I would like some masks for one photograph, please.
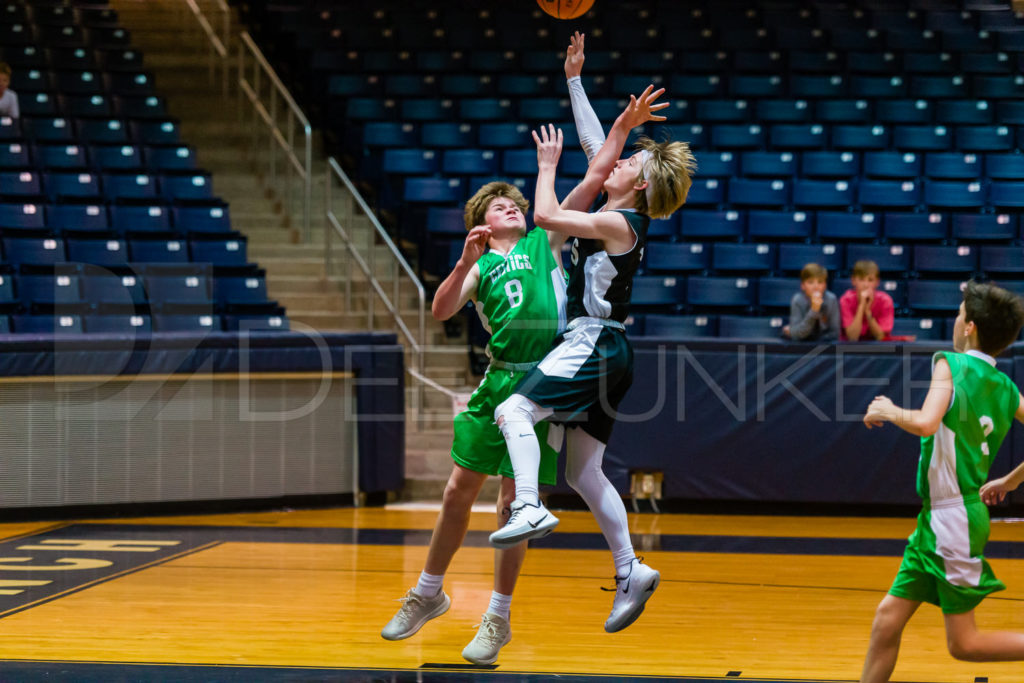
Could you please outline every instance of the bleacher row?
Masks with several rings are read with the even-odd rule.
[[[247,239],[233,230],[227,204],[213,192],[212,176],[197,165],[195,150],[181,140],[178,121],[170,116],[150,74],[143,69],[143,55],[131,45],[130,33],[118,24],[117,13],[103,2],[71,0],[5,0],[0,3],[0,58],[14,69],[11,86],[19,96],[21,117],[0,117],[0,333],[153,333],[289,329],[283,309],[267,297],[265,272],[247,258]]]

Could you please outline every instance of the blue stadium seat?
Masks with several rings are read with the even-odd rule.
[[[968,275],[977,270],[978,262],[978,249],[968,245],[953,246],[923,245],[914,246],[914,269],[921,273],[960,273]]]
[[[168,119],[166,103],[163,98],[153,95],[143,95],[139,96],[128,95],[124,96],[111,96],[115,114],[127,119],[146,120]]]
[[[900,98],[893,100],[880,100],[875,105],[877,120],[884,124],[926,124],[932,122],[933,112],[932,103],[922,99],[905,100]]]
[[[847,180],[829,180],[795,179],[793,185],[793,205],[800,207],[820,208],[833,207],[840,208],[849,207],[854,204],[854,183]]]
[[[710,269],[712,250],[710,245],[699,243],[668,243],[659,245],[655,248],[649,248],[646,253],[646,270],[651,273],[663,273],[702,272]]]
[[[852,74],[849,79],[848,92],[851,97],[869,99],[894,98],[906,97],[908,90],[907,84],[902,77],[898,76],[858,74]]]
[[[21,142],[9,142],[5,143],[0,143],[0,169],[5,169],[26,170],[32,166],[32,162],[29,152],[29,146]]]
[[[153,328],[159,332],[180,332],[205,333],[222,331],[223,323],[221,316],[208,314],[191,315],[179,314],[162,314],[153,316]]]
[[[983,272],[991,274],[1013,274],[1018,276],[1024,273],[1024,247],[1016,246],[981,246],[980,251],[979,267]]]
[[[996,103],[996,120],[1006,125],[1024,125],[1024,100],[1004,100]]]
[[[173,145],[180,144],[180,131],[177,122],[173,120],[164,119],[151,121],[141,120],[132,120],[129,124],[131,139],[135,142],[142,145]]]
[[[1024,206],[1024,181],[993,181],[989,186],[989,202],[993,207],[1000,208],[1016,208]]]
[[[105,267],[115,267],[127,265],[129,261],[127,245],[123,240],[112,239],[67,238],[67,259],[72,262],[87,263]]]
[[[223,322],[224,330],[232,332],[237,331],[288,331],[290,327],[289,319],[284,315],[270,314],[266,315],[251,314],[223,316]]]
[[[910,96],[932,100],[945,99],[962,99],[969,96],[968,83],[962,75],[925,75],[919,74],[911,77],[909,92]]]
[[[17,301],[14,288],[14,278],[9,275],[0,275],[0,303],[5,304],[11,304]]]
[[[0,175],[0,196],[7,200],[18,198],[38,198],[42,192],[42,186],[39,174],[32,171],[2,171]]]
[[[110,198],[116,200],[124,199],[137,200],[155,199],[158,197],[157,176],[143,173],[103,173],[102,178],[102,184],[106,195]]]
[[[530,127],[523,123],[496,122],[480,123],[478,134],[478,144],[484,148],[504,148],[529,149],[532,143]]]
[[[42,229],[46,224],[46,220],[43,205],[34,203],[15,203],[5,202],[0,204],[0,228],[31,229]]]
[[[979,74],[970,77],[972,94],[975,98],[986,99],[1019,99],[1024,98],[1024,80],[1019,75],[1011,78],[1001,75],[993,75]]]
[[[718,328],[719,337],[726,338],[749,339],[780,339],[782,332],[782,327],[786,324],[786,320],[781,316],[759,317],[751,316],[719,315]]]
[[[724,179],[709,179],[703,180],[698,178],[693,181],[687,197],[687,206],[716,205],[722,204],[725,200],[727,183]]]
[[[158,172],[179,171],[197,171],[195,151],[187,145],[176,145],[174,146],[149,146],[145,148],[145,161],[147,166],[154,171]]]
[[[816,217],[816,233],[821,240],[875,240],[878,236],[880,222],[873,213],[859,213],[819,211]]]
[[[362,134],[362,143],[368,148],[407,147],[415,147],[419,142],[419,132],[415,124],[407,122],[377,121],[368,121],[363,125]]]
[[[36,304],[71,304],[81,302],[80,284],[78,275],[20,275],[17,280],[16,286],[18,297],[25,305]]]
[[[677,212],[667,218],[659,219],[652,219],[647,230],[647,236],[648,240],[675,240],[679,232],[680,212]]]
[[[66,258],[65,245],[63,240],[50,237],[28,238],[14,238],[4,237],[3,243],[5,258],[7,262],[16,264],[49,265],[65,262]]]
[[[62,203],[48,207],[47,211],[46,226],[51,229],[58,232],[106,232],[111,228],[106,207],[99,204],[66,204]]]
[[[680,236],[685,239],[702,238],[737,238],[743,235],[746,224],[746,213],[738,211],[721,211],[694,209],[687,209],[680,212]]]
[[[538,170],[537,165],[537,154],[535,149],[507,149],[502,154],[502,173],[517,176],[536,176]]]
[[[471,106],[474,115],[466,118],[473,120],[521,120],[536,125],[572,120],[571,106],[567,98],[550,98],[523,98],[518,101],[518,117],[513,117],[510,108],[506,110],[504,103],[508,100],[499,100],[497,104],[492,104],[485,99],[474,100],[480,104]],[[467,111],[466,103],[471,100],[463,100],[460,112]]]
[[[982,173],[981,157],[975,154],[958,152],[939,152],[926,154],[924,173],[928,178],[943,180],[968,179],[976,179],[981,177]]]
[[[129,143],[128,127],[124,121],[114,118],[106,118],[102,119],[80,119],[76,121],[78,139],[91,144],[125,144]]]
[[[847,96],[846,84],[842,76],[798,73],[793,73],[790,77],[790,96],[799,99],[840,99]]]
[[[832,138],[831,143],[834,149],[859,151],[871,149],[884,149],[888,148],[889,132],[883,125],[853,125],[837,124],[832,127]]]
[[[190,261],[187,242],[179,240],[131,239],[130,244],[131,261],[135,263],[186,263]]]
[[[758,303],[761,307],[770,308],[788,308],[795,293],[800,290],[800,278],[784,277],[760,277],[758,284]]]
[[[1024,155],[1016,153],[1009,154],[989,154],[985,155],[985,169],[986,175],[989,179],[998,180],[1024,180]]]
[[[96,200],[101,200],[102,194],[100,189],[99,178],[95,174],[82,172],[49,172],[44,174],[44,181],[47,194],[51,199],[64,201],[69,200],[75,201]]]
[[[112,229],[119,234],[134,233],[149,233],[170,231],[170,212],[165,206],[153,205],[146,206],[113,204],[109,208]]]
[[[846,250],[846,269],[851,270],[857,261],[866,260],[875,261],[881,273],[892,273],[901,275],[909,269],[910,265],[911,249],[903,245],[893,244],[884,245],[864,244],[849,244]]]
[[[991,125],[994,121],[995,108],[986,100],[955,99],[936,102],[936,118],[938,122],[948,125]]]
[[[430,122],[422,124],[420,135],[420,144],[428,148],[461,148],[472,147],[476,142],[476,129],[473,124],[467,123],[444,122]]]
[[[109,272],[93,272],[83,277],[81,283],[84,300],[94,304],[122,307],[127,307],[146,302],[147,297],[142,278],[133,274],[123,274],[119,275]]]
[[[962,126],[957,129],[956,134],[957,147],[964,151],[987,152],[1002,152],[1014,149],[1015,144],[1012,130],[1008,126],[1000,125],[996,126]]]
[[[913,179],[920,175],[922,167],[921,156],[913,152],[902,152],[890,150],[870,151],[864,153],[863,160],[863,172],[866,177],[871,178],[898,179]]]
[[[719,124],[712,127],[711,142],[714,147],[726,149],[760,148],[764,146],[767,138],[766,132],[762,126],[755,124]]]
[[[679,73],[673,73],[670,78],[668,88],[670,92],[677,93],[681,96],[692,98],[710,98],[719,97],[725,94],[724,84],[718,75],[689,74]]]
[[[861,157],[860,153],[849,151],[806,151],[801,154],[801,170],[803,175],[810,178],[847,178],[856,176],[860,169]]]
[[[872,98],[892,96],[888,89],[893,86],[888,82],[899,69],[899,63],[894,53],[890,51],[880,52],[855,50],[846,53],[847,68],[853,75],[850,80],[850,93],[860,97],[868,97]],[[872,75],[876,78],[872,80],[864,80],[867,75]],[[899,85],[902,86],[902,80]]]
[[[212,301],[208,277],[201,275],[191,274],[189,275],[169,275],[147,276],[144,281],[151,302],[156,303],[187,304],[207,304]]]
[[[699,124],[688,124],[680,127],[678,139],[687,140],[691,148],[695,150],[707,147],[710,143],[710,137],[709,128]]]
[[[142,151],[140,147],[135,145],[97,145],[90,148],[90,155],[97,167],[104,171],[137,171],[143,169]]]
[[[980,208],[985,204],[986,190],[984,183],[976,182],[925,180],[924,185],[924,203],[930,207],[959,209]]]
[[[198,233],[231,233],[232,231],[228,206],[204,206],[175,206],[172,211],[174,228],[177,232],[193,234]]]
[[[108,314],[102,315],[95,314],[85,316],[83,322],[85,332],[90,333],[117,334],[150,334],[153,328],[152,321],[150,315],[124,314]]]
[[[426,122],[449,121],[458,117],[458,111],[454,100],[446,98],[406,98],[400,101],[400,114],[396,113],[394,107],[385,110],[381,113],[368,116],[366,120],[396,119],[408,122]]]
[[[909,318],[896,316],[891,334],[895,337],[911,337],[917,341],[947,341],[948,337],[945,332],[945,327],[941,318]]]
[[[1017,215],[1013,214],[995,214],[955,213],[952,217],[952,235],[954,239],[968,242],[990,240],[1001,240],[1006,241],[1016,239],[1018,235]]]
[[[771,127],[769,137],[770,145],[776,149],[807,150],[821,149],[825,146],[827,139],[825,126],[817,123],[810,124],[776,124]]]
[[[825,123],[858,124],[865,124],[871,122],[872,110],[868,100],[826,99],[815,103],[815,120]]]
[[[51,315],[38,314],[34,315],[17,315],[13,317],[13,332],[20,334],[78,334],[83,331],[81,317],[77,315]]]
[[[248,263],[247,252],[247,241],[244,236],[227,239],[212,239],[190,240],[191,261],[198,263],[209,263],[216,267],[225,266],[243,266]]]
[[[650,314],[644,317],[644,331],[643,336],[652,337],[660,337],[677,339],[713,337],[717,335],[717,320],[714,316],[702,315],[668,315]]]
[[[163,197],[171,202],[185,202],[204,201],[216,199],[213,193],[211,174],[203,172],[192,172],[183,174],[173,173],[165,173],[160,175],[160,190]]]
[[[806,100],[776,99],[761,99],[756,102],[756,120],[766,123],[805,123],[810,120],[811,108]]]
[[[729,183],[728,194],[729,202],[738,206],[782,206],[788,204],[790,200],[790,181],[779,179],[760,179],[734,178]]]
[[[773,245],[765,243],[746,243],[738,244],[721,242],[712,244],[712,268],[717,271],[769,272],[774,268],[775,260],[775,250]]]
[[[756,293],[756,278],[752,280],[744,277],[715,277],[689,276],[686,283],[686,300],[688,304],[698,306],[721,307],[748,307],[754,304]]]
[[[214,300],[220,304],[263,304],[268,302],[265,277],[248,275],[249,276],[218,276],[213,281]]]
[[[404,198],[405,202],[428,203],[454,203],[462,200],[464,195],[464,184],[460,179],[450,178],[446,179],[434,178],[421,178],[414,177],[404,179]]]
[[[898,125],[893,127],[893,146],[897,149],[903,151],[942,151],[950,149],[952,145],[952,131],[945,126],[909,125]]]
[[[494,151],[490,150],[468,149],[450,149],[443,152],[441,167],[442,173],[454,175],[495,175],[498,170],[498,157]]]
[[[813,218],[804,211],[787,212],[783,211],[751,210],[748,214],[748,235],[754,239],[770,238],[775,239],[798,238],[809,238],[813,230]]]
[[[695,154],[701,177],[723,177],[727,178],[738,174],[739,168],[739,156],[735,153],[727,151],[719,152],[707,152],[698,152]]]
[[[437,207],[428,207],[426,215],[425,227],[429,235],[444,238],[464,240],[466,233],[464,222],[464,212],[462,208]]]
[[[914,311],[946,311],[951,313],[957,311],[963,299],[962,290],[963,282],[959,281],[937,280],[912,280],[908,283],[907,292],[907,305]]]
[[[696,105],[696,120],[709,124],[730,123],[739,123],[748,122],[751,112],[745,99],[729,99],[723,100],[715,99],[699,100]]]
[[[776,152],[748,151],[742,153],[740,166],[745,177],[762,177],[789,178],[795,176],[797,172],[797,155],[792,152]],[[704,175],[708,172],[699,162],[698,166],[700,175]],[[722,155],[732,154],[727,152]]]
[[[926,240],[942,240],[948,237],[948,218],[938,213],[910,213],[894,212],[885,214],[883,233],[886,239],[899,242],[904,241],[910,242]]]
[[[648,308],[676,308],[685,302],[685,278],[669,276],[634,276],[631,304],[641,310]]]
[[[842,245],[832,244],[805,244],[783,243],[778,246],[778,270],[785,273],[799,273],[807,263],[817,263],[833,273],[841,269],[843,264],[843,250]]]
[[[755,98],[778,98],[784,95],[784,83],[782,77],[776,73],[768,74],[754,74],[734,73],[729,80],[729,89],[732,96]]]
[[[864,179],[858,184],[858,202],[863,207],[878,207],[911,208],[917,206],[920,202],[920,188],[917,182],[910,180],[886,180]]]

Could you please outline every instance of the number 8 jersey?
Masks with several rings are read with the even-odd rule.
[[[487,354],[493,359],[507,363],[528,363],[541,360],[550,349],[554,339],[565,327],[566,280],[563,272],[553,256],[547,234],[543,229],[534,228],[518,241],[508,255],[492,250],[486,252],[478,261],[480,276],[475,307],[485,328],[491,333]]]

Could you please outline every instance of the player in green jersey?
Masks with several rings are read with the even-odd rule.
[[[869,428],[888,422],[922,438],[916,490],[924,502],[914,533],[910,536],[897,577],[876,611],[861,682],[888,681],[896,662],[903,628],[922,602],[934,603],[943,610],[949,651],[955,658],[970,661],[1024,661],[1024,633],[978,631],[973,610],[988,594],[1006,588],[994,575],[982,553],[989,534],[989,517],[980,490],[994,458],[1014,419],[1024,421],[1024,398],[1010,379],[996,368],[995,357],[1016,339],[1024,322],[1024,301],[996,285],[968,282],[953,333],[954,351],[934,354],[931,384],[920,410],[902,409],[883,396],[874,398],[863,420]],[[993,482],[985,496],[991,499],[1010,484]]]
[[[394,641],[411,636],[430,619],[444,614],[451,601],[442,589],[443,577],[469,526],[471,509],[488,475],[503,475],[498,505],[498,527],[505,523],[514,494],[513,472],[503,437],[494,422],[493,411],[546,353],[557,334],[565,328],[565,275],[560,262],[564,237],[538,229],[527,232],[525,214],[529,204],[515,185],[496,181],[483,186],[465,205],[465,222],[468,232],[461,258],[435,293],[432,307],[433,317],[445,321],[473,301],[484,325],[491,334],[488,349],[490,364],[483,380],[472,395],[465,411],[455,417],[452,456],[454,461],[420,581],[402,598],[403,606],[382,631],[382,637]],[[513,590],[527,549],[524,545],[496,552],[494,592],[475,639],[463,651],[464,658],[478,664],[493,664],[501,647],[510,640],[509,608]],[[540,477],[545,484],[554,484],[562,429],[543,424],[535,430],[540,442],[544,444]]]

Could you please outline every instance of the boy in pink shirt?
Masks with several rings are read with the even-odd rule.
[[[875,262],[868,260],[861,260],[854,264],[851,276],[852,287],[843,294],[839,302],[841,317],[842,339],[856,341],[881,341],[890,336],[894,323],[894,306],[891,297],[884,292],[876,291],[879,284],[879,269]]]

